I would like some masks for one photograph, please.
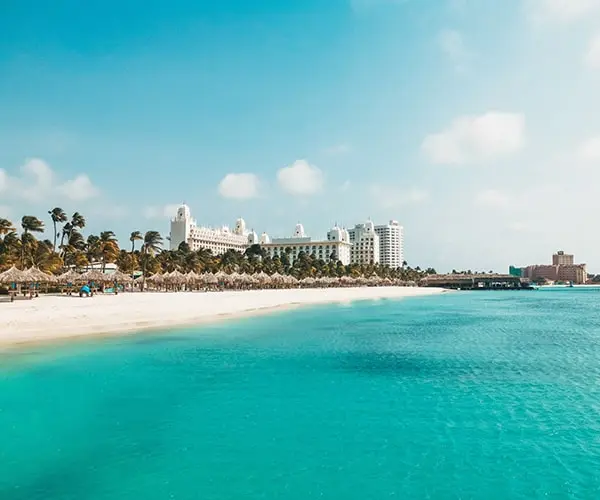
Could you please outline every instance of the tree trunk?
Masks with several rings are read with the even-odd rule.
[[[57,238],[56,227],[56,220],[53,219],[54,234],[53,237],[53,250],[55,254],[56,252],[56,242]]]

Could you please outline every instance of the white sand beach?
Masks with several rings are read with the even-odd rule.
[[[434,288],[400,287],[362,287],[355,288],[297,289],[211,292],[165,293],[158,292],[138,293],[126,293],[115,296],[98,294],[90,298],[81,298],[77,296],[44,296],[31,300],[17,301],[13,303],[0,303],[0,347],[8,347],[31,342],[41,342],[76,337],[106,334],[119,334],[144,330],[189,325],[226,318],[255,314],[296,306],[386,298],[398,298],[438,294],[445,290]]]

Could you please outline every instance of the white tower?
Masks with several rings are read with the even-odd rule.
[[[171,219],[170,228],[170,250],[176,250],[182,242],[188,242],[192,227],[195,223],[191,216],[190,208],[184,204],[179,207],[175,218]]]

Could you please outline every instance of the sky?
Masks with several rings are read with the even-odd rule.
[[[300,221],[312,237],[321,238],[334,223],[350,227],[371,218],[376,224],[398,219],[405,230],[405,258],[411,266],[507,271],[508,266],[550,262],[552,253],[561,248],[600,273],[600,232],[596,230],[600,179],[600,0],[262,0],[80,1],[4,0],[0,6],[0,214],[18,223],[23,214],[39,216],[51,227],[47,211],[56,206],[83,213],[89,222],[85,233],[113,230],[127,248],[130,231],[158,230],[167,237],[170,217],[184,201],[201,225],[232,225],[240,215],[256,231],[286,237]]]

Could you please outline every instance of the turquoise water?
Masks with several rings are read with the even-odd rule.
[[[459,293],[433,297],[320,307],[169,333],[101,340],[54,348],[35,348],[0,358],[0,500],[74,499],[385,499],[460,499],[600,498],[600,291],[566,290],[556,291]]]

